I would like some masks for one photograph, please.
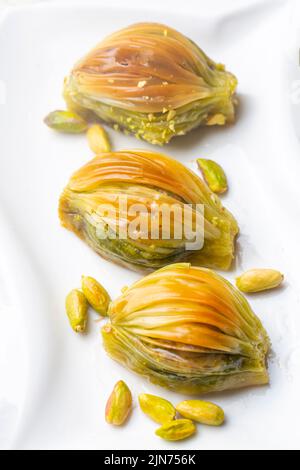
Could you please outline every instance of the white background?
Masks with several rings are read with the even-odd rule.
[[[0,87],[0,319],[0,446],[4,448],[139,448],[143,449],[286,448],[299,448],[299,400],[300,388],[299,305],[300,217],[299,200],[299,88],[299,9],[296,2],[264,1],[152,1],[145,5],[139,1],[89,1],[85,11],[76,9],[74,1],[56,2],[51,4],[74,4],[70,11],[59,8],[46,15],[41,8],[5,15],[4,4],[49,3],[44,2],[0,1]],[[245,268],[270,266],[282,270],[286,276],[285,287],[279,291],[253,296],[249,299],[270,333],[273,349],[270,363],[271,387],[218,395],[215,399],[226,410],[227,424],[219,429],[200,427],[196,438],[175,445],[163,442],[154,436],[155,426],[135,408],[133,415],[124,429],[115,429],[105,424],[103,417],[105,403],[115,381],[124,378],[135,395],[145,390],[165,396],[176,403],[182,398],[153,386],[109,360],[101,348],[98,323],[92,320],[88,337],[79,338],[71,333],[64,314],[64,298],[69,289],[77,286],[83,273],[98,276],[115,298],[123,285],[131,283],[138,275],[101,260],[79,240],[59,227],[57,216],[57,199],[70,174],[90,157],[84,136],[72,137],[56,135],[43,126],[42,119],[48,111],[62,106],[61,81],[73,62],[107,33],[131,22],[146,18],[150,20],[162,20],[194,38],[212,58],[223,61],[239,78],[240,109],[235,127],[197,131],[163,149],[196,171],[195,159],[199,156],[213,158],[224,166],[229,178],[230,190],[223,203],[237,216],[241,229],[236,267],[227,277],[232,279]],[[135,139],[111,132],[114,148],[137,147]]]

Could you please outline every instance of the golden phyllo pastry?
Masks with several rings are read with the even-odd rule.
[[[128,27],[109,36],[101,42],[75,66],[65,81],[64,94],[68,107],[84,114],[89,111],[115,128],[132,134],[153,144],[164,145],[174,136],[183,135],[200,125],[221,125],[234,121],[235,90],[237,85],[236,77],[225,70],[224,66],[213,61],[193,42],[177,31],[167,26],[154,23],[140,23]]]
[[[239,228],[233,216],[222,205],[219,198],[211,192],[204,182],[195,174],[180,163],[171,158],[157,153],[141,150],[135,151],[107,152],[99,155],[74,174],[71,178],[60,199],[59,214],[63,226],[74,232],[85,241],[99,254],[108,259],[135,268],[144,268],[155,269],[177,261],[190,259],[198,265],[228,269],[234,257],[234,240]],[[170,223],[170,231],[166,229],[165,221]],[[124,236],[124,227],[129,228]],[[178,229],[182,229],[178,236]],[[159,230],[153,231],[153,227]]]
[[[187,263],[169,265],[145,277],[123,291],[122,295],[110,304],[108,314],[111,321],[102,328],[102,333],[105,349],[112,358],[132,370],[148,378],[154,383],[182,393],[198,394],[265,384],[269,382],[266,360],[270,344],[267,334],[259,320],[242,294],[226,280],[214,272],[207,269],[194,267]]]

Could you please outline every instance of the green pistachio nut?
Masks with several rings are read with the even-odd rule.
[[[111,147],[108,135],[105,130],[104,128],[97,124],[94,124],[88,129],[87,134],[88,143],[90,148],[96,155],[105,152],[109,152],[111,151]]]
[[[243,292],[248,293],[253,293],[271,289],[278,287],[282,282],[284,278],[283,274],[276,270],[272,269],[252,269],[247,271],[240,276],[236,280],[236,284],[239,289]]]
[[[160,397],[149,394],[139,394],[139,401],[140,407],[144,413],[150,417],[151,419],[160,424],[164,424],[172,421],[175,417],[176,411],[173,405],[167,400]]]
[[[193,420],[202,424],[213,426],[220,426],[224,421],[224,411],[218,406],[212,403],[200,400],[187,400],[180,403],[176,406],[176,410],[184,417]]]
[[[70,324],[74,331],[78,333],[84,332],[86,328],[88,312],[88,306],[87,301],[84,294],[78,289],[73,289],[68,295],[66,299],[66,312],[69,319]]]
[[[227,179],[224,171],[221,166],[212,160],[204,159],[197,159],[198,166],[201,171],[206,182],[211,190],[212,192],[220,194],[226,192],[228,188]]]
[[[67,133],[76,134],[85,132],[87,128],[87,123],[77,114],[71,111],[66,111],[58,110],[50,113],[45,117],[44,121],[47,126],[55,130],[63,133]]]
[[[130,413],[132,406],[132,396],[130,390],[123,380],[117,382],[108,400],[105,411],[105,416],[107,423],[117,426],[124,424],[128,417]]]
[[[193,435],[196,431],[196,426],[191,420],[187,419],[180,419],[169,422],[163,425],[158,429],[156,430],[155,434],[163,439],[170,441],[176,441],[185,439]]]
[[[109,295],[103,286],[97,281],[93,278],[88,276],[82,276],[82,290],[88,302],[93,308],[97,312],[102,316],[106,316],[110,301],[111,300]]]

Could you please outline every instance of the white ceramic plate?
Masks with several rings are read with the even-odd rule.
[[[156,10],[125,7],[114,8],[93,5],[45,4],[10,10],[2,14],[0,25],[0,198],[0,316],[0,443],[3,448],[48,449],[186,449],[299,448],[300,342],[300,302],[299,293],[300,235],[299,178],[300,172],[299,127],[298,34],[299,15],[296,7],[290,12],[290,2],[273,1],[213,14],[204,6],[177,11],[176,1],[171,14],[167,5]],[[137,279],[138,275],[101,259],[73,235],[60,227],[57,215],[58,197],[70,174],[92,157],[83,136],[74,137],[56,134],[45,127],[41,119],[51,110],[63,107],[61,95],[62,81],[74,62],[107,34],[126,25],[141,20],[166,22],[198,42],[211,57],[224,62],[239,79],[240,106],[236,125],[222,129],[200,129],[168,145],[163,150],[196,170],[195,159],[200,156],[214,159],[223,165],[229,177],[230,191],[223,199],[225,204],[237,216],[241,229],[236,266],[227,276],[231,280],[244,269],[254,267],[273,267],[285,272],[285,287],[277,291],[253,296],[250,300],[272,338],[273,352],[270,362],[271,386],[218,395],[213,398],[225,409],[228,418],[226,425],[218,429],[201,426],[195,438],[176,444],[169,444],[154,436],[155,426],[136,407],[125,429],[117,429],[106,424],[103,417],[106,400],[115,382],[122,378],[128,383],[135,395],[143,391],[158,393],[175,402],[183,398],[151,385],[110,360],[103,351],[96,317],[91,321],[89,334],[83,338],[72,334],[64,313],[65,293],[78,284],[83,273],[102,279],[113,298],[118,295],[121,287]],[[115,149],[137,147],[134,138],[110,131]]]

